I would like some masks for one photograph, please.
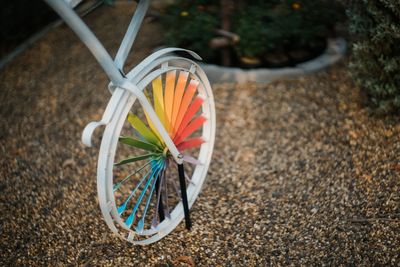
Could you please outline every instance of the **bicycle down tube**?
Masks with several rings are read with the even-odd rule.
[[[88,27],[64,0],[43,0],[55,10],[66,23],[78,36],[87,47],[96,59],[114,85],[121,88],[129,91],[137,97],[143,108],[148,114],[155,127],[165,142],[170,152],[178,164],[182,164],[182,157],[163,125],[159,119],[144,93],[136,87],[137,86],[126,79],[123,70],[124,63],[129,53],[149,5],[149,0],[141,0],[137,7],[130,24],[117,53],[115,63],[104,47]]]

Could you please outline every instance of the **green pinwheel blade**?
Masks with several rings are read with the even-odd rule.
[[[133,128],[137,130],[142,137],[149,143],[151,143],[161,148],[161,143],[160,141],[154,132],[147,127],[144,122],[137,117],[137,116],[132,113],[129,113],[128,118],[129,123],[131,124]]]
[[[155,144],[146,142],[135,138],[122,136],[120,137],[119,138],[119,142],[131,146],[148,151],[153,152],[159,152],[161,151],[159,147],[156,145]]]
[[[125,164],[134,162],[147,159],[151,157],[157,156],[157,154],[151,153],[149,154],[148,154],[137,156],[131,157],[120,161],[120,162],[113,164],[116,166],[124,165]]]

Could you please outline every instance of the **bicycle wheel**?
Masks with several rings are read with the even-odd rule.
[[[101,144],[98,165],[98,191],[100,206],[105,220],[110,229],[119,236],[135,244],[147,244],[157,241],[172,231],[184,217],[183,206],[180,194],[177,166],[159,134],[140,104],[132,94],[122,89],[116,89],[110,101],[119,103],[112,118],[106,127]],[[183,154],[187,196],[189,207],[192,206],[200,191],[206,175],[213,150],[215,131],[215,110],[213,96],[209,82],[200,67],[189,59],[174,57],[165,57],[155,60],[140,73],[130,72],[128,78],[144,91],[159,118],[179,151]]]

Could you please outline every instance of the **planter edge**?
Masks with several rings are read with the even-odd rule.
[[[327,47],[321,55],[311,60],[299,64],[294,67],[276,68],[270,68],[250,69],[246,70],[239,68],[224,67],[212,64],[208,64],[200,62],[199,65],[204,69],[211,83],[239,83],[241,84],[249,82],[263,83],[270,82],[279,78],[288,78],[311,73],[324,69],[334,64],[343,58],[347,49],[347,43],[345,39],[341,37],[336,38],[331,38],[327,39]]]

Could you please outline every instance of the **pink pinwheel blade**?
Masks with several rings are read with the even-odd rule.
[[[205,142],[203,138],[201,137],[196,137],[189,140],[183,142],[178,145],[177,147],[179,151],[182,151],[193,148],[198,147],[204,143]]]

